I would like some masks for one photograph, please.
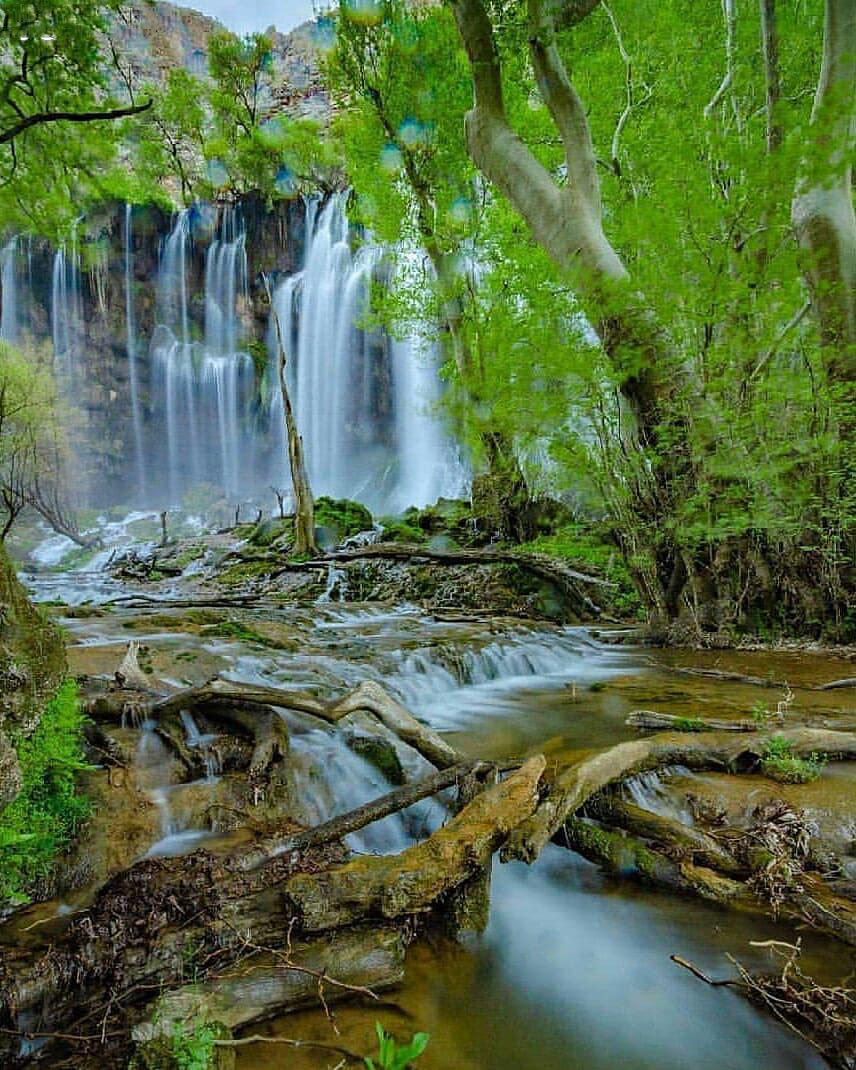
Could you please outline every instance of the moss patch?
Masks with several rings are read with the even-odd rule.
[[[617,548],[596,531],[579,524],[569,524],[552,534],[541,536],[519,547],[523,551],[539,552],[568,562],[583,571],[597,574],[617,585],[612,592],[605,588],[598,591],[598,602],[608,601],[608,608],[622,618],[643,619],[644,611],[628,570]]]
[[[80,709],[76,684],[70,680],[63,684],[55,697],[47,706],[36,729],[30,737],[13,739],[22,773],[22,788],[16,799],[0,814],[0,902],[14,904],[26,901],[34,885],[49,874],[59,851],[68,844],[89,811],[88,801],[78,792],[77,775],[88,768],[83,758],[83,716]]]

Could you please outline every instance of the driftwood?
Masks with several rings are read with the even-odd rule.
[[[379,926],[357,927],[293,944],[284,951],[249,949],[249,953],[222,976],[169,991],[156,1001],[145,1020],[133,1029],[134,1039],[141,1043],[172,1032],[174,1024],[197,1020],[215,1021],[230,1029],[235,1029],[318,1002],[319,985],[326,1005],[357,994],[374,997],[376,993],[400,983],[404,975],[404,955],[406,942],[400,929],[395,925]],[[334,979],[333,983],[324,984],[324,978]]]
[[[304,851],[344,837],[450,787],[471,782],[471,778],[481,778],[498,768],[497,764],[478,761],[457,763],[423,779],[399,788],[383,796],[312,828],[285,837],[275,837],[260,841],[252,852],[242,857],[242,864],[248,868],[254,868],[284,853]]]
[[[848,688],[856,688],[856,677],[852,678],[846,678],[833,681],[820,685],[815,685],[814,690],[823,691]]]
[[[765,851],[744,851],[741,858],[728,849],[729,842],[720,843],[700,830],[687,828],[671,818],[649,813],[621,800],[605,799],[594,804],[593,815],[628,831],[621,832],[570,816],[554,840],[618,876],[634,878],[722,905],[761,915],[771,914],[830,933],[850,946],[856,946],[856,902],[838,894],[833,886],[814,873],[801,872],[776,888],[775,902],[761,895],[753,879],[775,860]]]
[[[133,639],[128,645],[126,652],[121,663],[115,674],[117,684],[123,688],[145,691],[149,689],[150,681],[140,668],[138,659],[139,651],[139,643]]]
[[[846,984],[831,986],[820,985],[802,971],[798,962],[801,951],[800,943],[790,944],[775,940],[753,942],[753,946],[766,948],[783,961],[779,974],[752,974],[732,955],[727,956],[739,975],[735,978],[713,979],[693,964],[680,956],[672,954],[671,960],[711,987],[725,987],[732,988],[763,1009],[820,1052],[831,1066],[843,1070],[854,1070],[856,1066],[856,990]]]
[[[378,684],[370,681],[364,681],[356,689],[327,711],[326,719],[337,721],[354,712],[362,710],[373,714],[390,730],[424,756],[427,760],[440,769],[453,765],[460,761],[460,755],[434,731],[421,724],[413,715]]]
[[[250,871],[242,865],[240,850],[222,858],[201,850],[183,858],[145,859],[103,885],[91,905],[74,916],[65,934],[46,947],[5,949],[0,960],[0,1051],[12,1067],[17,1034],[24,1029],[69,1034],[80,1033],[88,1021],[104,1030],[108,1021],[125,1029],[134,1022],[134,1004],[145,1000],[154,988],[180,987],[189,967],[198,971],[201,983],[222,981],[225,975],[240,977],[231,967],[263,949],[279,960],[291,954],[292,941],[313,945],[315,932],[335,930],[330,946],[335,950],[342,926],[372,925],[387,933],[391,921],[401,934],[412,932],[412,918],[430,913],[489,866],[491,856],[517,822],[532,812],[545,759],[539,756],[474,798],[453,820],[425,841],[392,858],[367,856],[343,864],[346,854],[338,843],[287,852]],[[275,999],[271,997],[259,1013],[273,1013]],[[399,967],[390,959],[388,972],[391,977]],[[337,982],[324,979],[324,994]]]
[[[598,820],[608,825],[623,829],[637,837],[655,842],[663,848],[682,858],[732,876],[746,876],[746,868],[716,839],[702,830],[644,809],[616,796],[606,796],[599,799],[593,808],[588,808]]]
[[[734,671],[711,668],[670,665],[653,659],[648,659],[650,664],[659,671],[701,678],[719,680],[766,688],[785,689],[789,686],[786,680],[778,680],[739,673]]]
[[[364,682],[338,702],[326,702],[307,692],[230,681],[216,677],[201,685],[178,691],[166,696],[154,696],[149,692],[138,692],[125,687],[106,691],[100,686],[91,689],[85,700],[85,711],[96,721],[124,721],[131,713],[133,718],[161,720],[181,711],[205,710],[218,712],[220,717],[230,716],[229,709],[253,707],[270,714],[271,708],[289,709],[316,717],[331,724],[337,724],[350,715],[359,712],[369,713],[439,769],[461,762],[461,756],[433,730],[422,724],[376,682]],[[150,681],[140,674],[147,688]]]
[[[628,726],[650,731],[672,730],[696,732],[701,731],[725,731],[748,732],[758,731],[759,726],[757,722],[749,720],[728,721],[710,718],[688,718],[647,710],[635,710],[630,713],[624,722]]]
[[[620,744],[584,757],[559,773],[549,786],[545,796],[532,816],[513,832],[502,852],[503,859],[517,859],[532,862],[570,816],[597,792],[610,784],[633,774],[672,764],[682,764],[694,769],[745,769],[757,767],[762,754],[776,732],[765,731],[753,733],[665,733]],[[794,756],[807,757],[814,753],[822,753],[831,758],[856,758],[856,733],[800,727],[788,728],[787,736]]]

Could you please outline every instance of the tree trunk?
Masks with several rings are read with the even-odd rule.
[[[538,0],[530,0],[530,55],[539,90],[564,145],[568,184],[560,186],[510,126],[504,107],[500,60],[489,16],[482,0],[453,0],[454,12],[471,67],[475,102],[465,121],[469,153],[478,167],[501,191],[527,222],[536,240],[571,281],[620,379],[622,396],[634,415],[638,442],[650,457],[651,487],[637,507],[644,512],[659,542],[653,549],[659,590],[645,593],[657,603],[650,607],[658,616],[674,617],[686,576],[677,547],[665,531],[673,502],[682,496],[681,486],[691,478],[687,428],[679,399],[687,377],[681,359],[642,296],[633,289],[626,268],[604,234],[595,154],[584,107],[571,83],[556,46],[556,9]],[[567,22],[585,18],[597,3],[565,4],[561,12]]]
[[[298,432],[287,386],[286,375],[287,356],[279,319],[271,298],[271,308],[273,312],[279,357],[278,362],[278,373],[288,444],[289,462],[295,501],[294,536],[294,553],[300,556],[317,553],[318,549],[315,533],[314,510],[314,500],[305,464],[302,438]]]
[[[852,156],[856,138],[856,4],[851,0],[826,0],[823,60],[812,113],[812,137],[792,207],[793,224],[805,255],[805,270],[826,353],[827,372],[831,381],[847,389],[850,402],[856,377],[856,222],[852,191]]]

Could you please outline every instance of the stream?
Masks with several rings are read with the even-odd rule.
[[[432,1036],[419,1070],[655,1070],[757,1070],[759,1063],[772,1068],[819,1068],[827,1065],[809,1046],[728,990],[709,988],[669,961],[674,952],[714,976],[730,975],[729,952],[754,969],[770,965],[769,953],[749,942],[795,938],[793,929],[608,878],[575,854],[551,845],[534,866],[495,864],[488,931],[461,944],[422,941],[410,948],[406,983],[373,1006],[369,1000],[336,1007],[337,1037],[321,1010],[293,1013],[250,1031],[339,1044],[359,1052],[372,1051],[375,1019],[402,1038],[422,1029]],[[649,651],[616,642],[611,633],[510,620],[458,620],[430,614],[416,607],[325,602],[232,612],[256,638],[205,635],[183,624],[182,610],[112,608],[98,615],[76,613],[61,620],[69,635],[69,662],[74,673],[112,674],[130,637],[144,644],[153,677],[176,687],[202,682],[216,671],[231,679],[337,695],[365,678],[380,681],[416,714],[468,755],[499,758],[543,752],[550,763],[578,751],[634,738],[624,718],[639,706],[682,715],[702,708],[745,715],[759,699],[758,688],[672,674],[671,664],[717,666],[801,683],[850,675],[850,664],[823,654]],[[288,713],[299,819],[312,825],[389,791],[385,777],[344,743],[341,734],[297,713]],[[160,813],[160,837],[149,845],[147,854],[190,851],[216,834],[189,821],[178,796],[212,789],[220,774],[212,764],[205,780],[178,788],[169,783],[162,746],[144,724],[138,734],[136,770]],[[787,789],[846,845],[854,843],[852,767],[833,766],[819,783]],[[425,800],[348,838],[356,851],[395,852],[434,830],[447,814],[442,800]],[[675,769],[668,775],[639,777],[625,788],[636,803],[689,822],[685,791],[717,793],[717,778]],[[86,574],[42,574],[30,585],[38,598],[101,603],[121,589],[90,565]],[[257,1043],[237,1050],[239,1070],[334,1066],[332,1055]],[[843,972],[848,949],[806,932],[805,959],[818,976]],[[856,711],[853,697],[796,691],[798,705],[818,719]],[[400,757],[409,777],[428,769],[423,759],[399,744]],[[207,746],[191,718],[184,719],[189,746]],[[757,797],[779,787],[755,776]],[[774,703],[780,694],[771,689],[759,697]]]

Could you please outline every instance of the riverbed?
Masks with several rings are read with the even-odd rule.
[[[843,976],[853,964],[850,951],[821,937],[640,887],[631,881],[605,877],[578,856],[552,844],[533,866],[494,864],[490,922],[486,932],[459,945],[425,940],[410,948],[405,985],[372,1001],[338,1006],[333,1023],[319,1009],[288,1015],[250,1030],[268,1036],[312,1040],[371,1053],[376,1019],[401,1038],[421,1029],[432,1036],[420,1070],[616,1070],[755,1070],[759,1066],[807,1069],[826,1065],[807,1044],[727,990],[709,988],[669,960],[676,953],[714,976],[730,975],[729,953],[752,968],[771,965],[770,953],[752,942],[802,937],[806,963],[821,976]],[[632,646],[618,630],[564,627],[510,619],[456,619],[411,605],[321,603],[228,612],[243,625],[243,637],[218,634],[216,624],[188,626],[186,609],[97,607],[118,594],[115,582],[89,582],[89,611],[63,616],[73,673],[111,674],[131,637],[143,645],[151,677],[173,687],[203,682],[212,675],[335,696],[365,679],[380,681],[419,717],[468,755],[498,758],[544,753],[550,763],[635,736],[624,719],[638,707],[684,715],[748,716],[756,704],[786,704],[785,716],[829,725],[856,715],[852,692],[808,692],[805,685],[852,675],[852,663],[827,654],[658,651]],[[301,819],[311,824],[345,811],[389,789],[379,771],[344,745],[336,732],[302,715],[288,713]],[[836,764],[816,784],[787,790],[850,851],[856,838],[853,772]],[[428,800],[349,838],[350,847],[362,851],[397,851],[429,833],[447,816],[442,801]],[[690,820],[684,804],[688,791],[726,797],[712,777],[676,769],[663,776],[639,778],[626,787],[638,804]],[[336,1066],[336,1058],[320,1049],[300,1050],[261,1042],[237,1049],[240,1070]],[[212,832],[188,825],[187,814],[174,807],[162,819],[146,853],[192,850]],[[674,667],[717,667],[789,683],[787,690],[680,675]],[[158,752],[146,752],[144,725],[138,754],[151,775],[152,802],[168,807],[167,784],[157,783]],[[747,787],[755,800],[782,794],[782,787],[758,775]],[[33,586],[39,598],[68,597],[68,574],[54,589],[43,575]],[[416,776],[422,760],[411,754],[407,771]]]

